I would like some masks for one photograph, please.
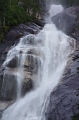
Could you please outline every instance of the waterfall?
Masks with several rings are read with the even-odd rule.
[[[61,81],[62,76],[70,54],[74,51],[74,39],[66,35],[62,32],[58,30],[57,29],[54,24],[50,22],[51,23],[47,23],[41,31],[36,35],[32,35],[32,34],[25,36],[22,38],[21,39],[18,45],[17,45],[9,51],[6,61],[4,63],[4,67],[8,61],[10,61],[11,58],[16,55],[18,56],[18,69],[16,70],[17,76],[17,81],[18,85],[17,92],[17,98],[18,98],[15,103],[8,107],[4,112],[2,118],[2,120],[45,120],[45,113],[49,102],[50,94]],[[37,55],[33,54],[31,55],[33,58],[33,63],[35,67],[35,60],[37,59],[38,68],[36,77],[34,79],[33,77],[34,86],[33,90],[27,93],[26,94],[23,98],[21,95],[21,90],[22,84],[25,74],[23,69],[24,63],[27,58],[28,53],[27,55],[29,49],[35,50],[34,51],[39,54]],[[53,5],[49,11],[50,15],[48,16],[51,17],[51,13],[54,6],[54,15],[63,10],[63,7],[60,5]],[[58,6],[59,11],[57,13],[57,8]],[[50,21],[50,17],[48,20]]]

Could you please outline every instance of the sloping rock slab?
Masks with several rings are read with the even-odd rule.
[[[79,104],[79,94],[78,96],[79,92],[79,68],[78,70],[79,64],[79,47],[75,52],[74,56],[73,54],[73,59],[72,59],[70,64],[67,67],[65,72],[63,76],[63,78],[60,85],[58,85],[58,87],[51,93],[50,98],[49,104],[47,110],[46,115],[45,113],[46,117],[46,120],[71,120],[71,116],[75,115],[74,114],[79,112],[79,109],[76,108],[78,108],[77,104]],[[77,44],[79,44],[78,42]]]

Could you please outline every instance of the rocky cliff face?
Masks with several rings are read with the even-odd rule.
[[[73,56],[72,54],[72,59],[70,59],[70,60],[64,74],[63,75],[62,81],[61,82],[56,89],[52,92],[50,96],[50,100],[48,108],[46,114],[46,120],[71,120],[71,116],[75,115],[74,114],[79,112],[77,104],[79,103],[79,95],[78,97],[79,91],[79,72],[77,68],[79,67],[79,45],[78,45],[74,54]],[[79,44],[78,40],[77,43],[78,44]]]
[[[79,104],[79,95],[78,97],[79,91],[79,68],[78,70],[79,66],[79,35],[78,37],[79,30],[78,25],[79,27],[79,8],[74,7],[72,8],[73,7],[65,9],[63,12],[62,12],[52,17],[52,21],[54,22],[58,29],[63,31],[67,34],[75,37],[76,38],[75,42],[76,40],[76,48],[73,55],[70,56],[70,59],[63,75],[63,77],[60,84],[57,87],[51,94],[50,97],[50,99],[46,114],[46,120],[71,120],[71,116],[72,116],[77,113],[79,113],[79,109],[76,108],[78,108],[77,104]],[[77,116],[77,120],[79,119]]]
[[[76,112],[79,112],[77,108],[77,104],[79,103],[79,95],[78,97],[79,91],[79,27],[78,29],[79,23],[79,8],[73,7],[74,8],[69,8],[58,14],[52,17],[52,20],[56,25],[58,29],[63,31],[68,35],[70,35],[76,38],[76,48],[74,52],[71,56],[69,56],[70,58],[68,62],[68,64],[63,75],[63,77],[60,84],[56,87],[54,91],[51,93],[49,103],[47,110],[45,114],[46,118],[46,120],[71,120],[71,116]],[[0,100],[2,100],[0,103],[0,118],[4,109],[14,102],[14,101],[16,98],[16,87],[17,89],[16,76],[13,74],[9,74],[9,72],[7,69],[6,71],[4,67],[1,67],[2,64],[4,61],[6,57],[7,53],[12,47],[12,46],[17,44],[19,42],[19,38],[25,35],[32,34],[37,34],[40,29],[42,29],[43,28],[33,23],[29,23],[26,25],[22,24],[16,27],[15,27],[8,33],[0,46],[0,65],[1,69],[0,70]],[[37,74],[37,67],[38,69],[37,59],[35,60],[36,62],[36,68],[33,64],[33,61],[32,54],[34,54],[38,56],[39,53],[36,53],[33,48],[33,50],[28,50],[28,56],[26,60],[25,61],[24,67],[24,71],[29,73],[30,71],[30,75],[27,79],[25,78],[23,82],[22,89],[22,95],[23,95],[27,92],[32,89],[33,85],[32,76]],[[10,68],[10,73],[12,70],[12,72],[18,67],[17,64],[17,58],[15,55],[6,65],[6,67]],[[43,26],[45,24],[38,22],[39,24]],[[28,41],[31,43],[33,43],[33,41]],[[20,54],[22,54],[22,51],[20,51]],[[5,102],[3,103],[2,101],[4,100]],[[4,81],[3,80],[4,77]],[[3,75],[4,73],[4,76]]]
[[[15,73],[15,72],[18,68],[19,67],[17,55],[15,53],[14,57],[11,58],[9,62],[7,62],[5,66],[2,66],[3,62],[4,62],[7,56],[8,51],[12,48],[17,45],[21,37],[26,35],[33,34],[37,34],[40,30],[44,24],[44,23],[40,21],[41,26],[38,25],[30,22],[25,25],[26,24],[21,24],[15,27],[7,33],[7,34],[2,42],[2,44],[0,44],[0,109],[1,107],[0,112],[0,118],[1,116],[1,115],[4,109],[5,109],[16,100],[17,92],[17,86],[18,88],[16,78],[17,77]],[[37,51],[33,49],[29,49],[25,61],[23,68],[25,74],[25,78],[24,76],[21,92],[22,97],[24,95],[33,88],[33,79],[36,74],[37,74],[38,68],[38,61],[36,58],[35,61],[32,55],[34,55],[38,56],[39,53],[35,52]],[[34,42],[32,38],[29,42],[29,38],[28,40],[28,44],[35,44],[32,42]],[[19,54],[20,56],[22,53],[22,51],[20,51]],[[37,21],[38,23],[39,25],[39,21]],[[19,69],[21,69],[20,67]]]

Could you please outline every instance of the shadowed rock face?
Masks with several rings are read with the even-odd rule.
[[[5,73],[3,76],[3,79],[1,92],[1,96],[0,96],[2,100],[11,100],[16,98],[17,92],[17,85],[16,76],[14,75],[9,74]]]
[[[65,10],[60,13],[59,13],[51,18],[52,21],[56,26],[59,30],[61,30],[68,35],[73,36],[76,38],[77,38],[77,36],[79,28],[78,29],[79,23],[79,8],[77,7],[69,7],[71,8],[66,8]]]

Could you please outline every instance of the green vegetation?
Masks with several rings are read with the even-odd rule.
[[[16,24],[24,23],[28,21],[33,21],[38,17],[41,12],[41,8],[40,10],[37,0],[20,0],[22,1],[18,0],[0,0],[0,41],[1,41],[6,33],[9,29],[10,28],[13,26],[18,25]]]
[[[42,2],[46,1],[48,5],[51,1],[52,2],[57,4],[58,3],[62,4],[67,7],[77,5],[79,5],[79,1],[77,0],[0,0],[0,42],[2,38],[3,40],[3,37],[6,33],[11,27],[21,23],[24,23],[28,21],[33,21],[40,16],[41,13],[44,6],[42,5],[44,4],[40,4],[43,6],[40,7],[39,3],[44,3]]]
[[[76,114],[70,118],[73,120],[79,120],[79,113]]]
[[[3,37],[4,39],[4,33],[1,33],[0,36],[0,42],[1,44]]]

